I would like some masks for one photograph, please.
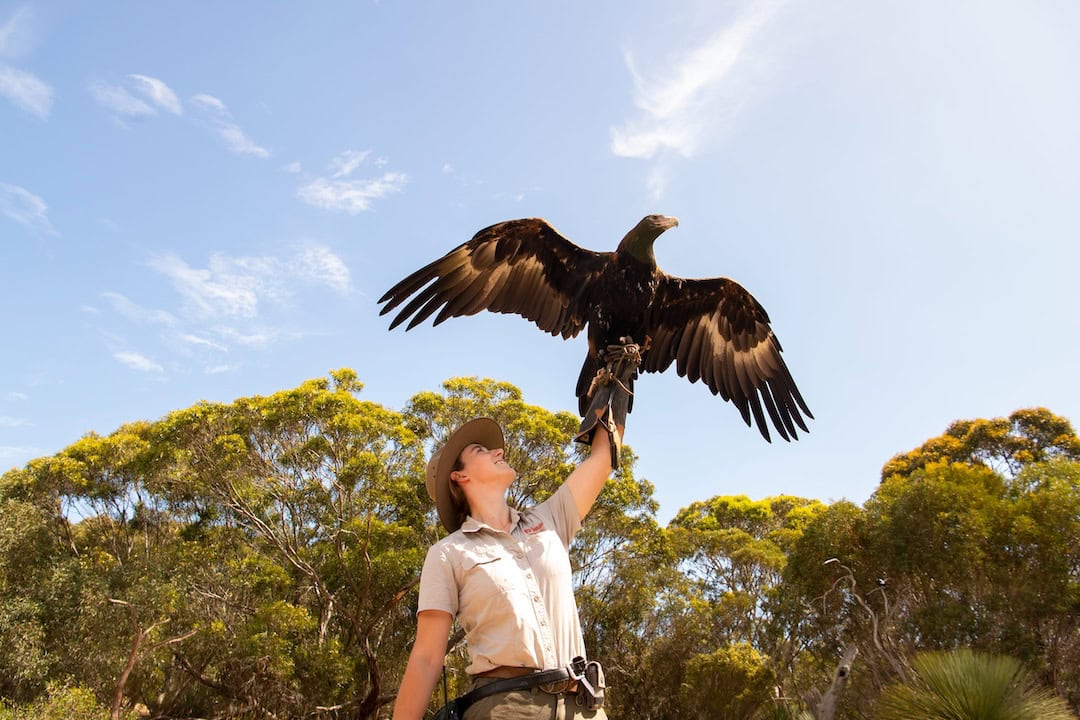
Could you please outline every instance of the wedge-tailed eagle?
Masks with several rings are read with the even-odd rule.
[[[687,279],[666,274],[657,267],[652,245],[663,232],[679,224],[674,217],[648,215],[626,234],[614,252],[595,252],[576,245],[540,218],[509,220],[480,230],[472,239],[401,280],[378,299],[384,315],[408,301],[391,322],[390,330],[411,318],[406,329],[411,329],[436,313],[434,326],[449,318],[476,314],[484,310],[522,315],[544,331],[568,339],[588,328],[588,352],[576,385],[580,414],[587,413],[591,381],[604,363],[601,355],[607,347],[629,337],[642,346],[641,371],[664,372],[674,361],[677,373],[693,382],[702,380],[713,393],[735,404],[748,426],[756,424],[764,439],[771,441],[765,414],[784,440],[797,439],[796,428],[808,432],[803,416],[813,418],[781,355],[781,345],[770,327],[768,314],[759,302],[737,282],[727,278]]]

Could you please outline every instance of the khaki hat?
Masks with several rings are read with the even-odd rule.
[[[427,492],[436,505],[440,520],[449,533],[455,531],[461,526],[461,512],[451,495],[449,486],[451,473],[455,464],[464,448],[473,443],[478,443],[489,449],[503,449],[505,442],[503,432],[499,425],[493,419],[484,417],[471,420],[454,431],[439,449],[432,456],[427,464],[426,479]]]

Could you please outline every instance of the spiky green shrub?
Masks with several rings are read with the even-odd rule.
[[[962,649],[948,652],[930,652],[919,654],[913,664],[913,678],[908,682],[887,687],[880,697],[878,717],[882,720],[1076,720],[1067,703],[1039,684],[1014,658],[987,654]]]

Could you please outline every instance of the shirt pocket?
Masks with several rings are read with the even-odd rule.
[[[515,569],[509,556],[494,549],[484,548],[470,550],[463,553],[462,564],[462,590],[472,593],[498,591],[505,594],[513,589],[513,576]]]

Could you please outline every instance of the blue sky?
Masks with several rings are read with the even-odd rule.
[[[341,366],[357,369],[368,399],[399,409],[411,395],[459,374],[498,378],[520,385],[529,403],[570,410],[585,338],[561,343],[520,318],[487,314],[390,334],[375,301],[395,281],[499,220],[540,215],[585,248],[608,251],[644,213],[675,214],[682,223],[657,242],[657,261],[672,275],[736,278],[765,305],[815,420],[800,442],[766,444],[729,405],[673,374],[643,378],[627,430],[641,474],[655,483],[663,520],[694,499],[741,492],[757,498],[780,493],[863,502],[875,489],[881,464],[962,418],[994,417],[1039,404],[1080,423],[1080,292],[1076,278],[1080,260],[1080,5],[1072,1],[868,2],[863,0],[699,2],[327,2],[314,3],[0,2],[0,244],[6,352],[0,355],[0,469],[57,451],[89,431],[107,434],[128,420],[155,419],[196,402],[272,393]]]

